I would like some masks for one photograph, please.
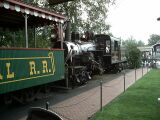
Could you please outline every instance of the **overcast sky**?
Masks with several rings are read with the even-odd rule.
[[[109,10],[107,22],[112,26],[110,30],[111,33],[116,37],[120,37],[125,40],[128,38],[130,38],[132,36],[137,40],[141,40],[146,43],[148,43],[149,36],[152,34],[160,34],[160,21],[157,21],[157,18],[160,17],[160,0],[116,0],[116,5],[110,7],[110,12]]]

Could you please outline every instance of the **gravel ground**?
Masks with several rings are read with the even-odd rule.
[[[102,105],[104,106],[107,104],[124,91],[124,75],[121,71],[121,73],[113,74],[106,74],[102,76],[95,76],[93,80],[89,81],[89,83],[83,86],[74,89],[68,90],[56,89],[56,92],[51,93],[48,95],[46,95],[47,97],[41,100],[35,101],[32,102],[26,105],[17,105],[15,104],[11,106],[6,107],[1,107],[0,110],[0,120],[26,120],[27,113],[30,107],[45,107],[45,103],[48,101],[50,104],[50,110],[55,112],[62,116],[63,120],[86,120],[90,118],[93,114],[99,110],[100,110],[100,83],[101,79],[103,81],[102,88]],[[126,70],[126,74],[125,78],[126,82],[126,89],[135,82],[135,70]],[[142,77],[142,68],[136,70],[136,78],[137,80]],[[143,74],[147,74],[147,68],[143,68]]]

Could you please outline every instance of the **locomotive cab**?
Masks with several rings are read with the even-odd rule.
[[[112,70],[117,72],[118,70],[119,72],[120,66],[119,66],[121,63],[121,56],[120,52],[121,54],[120,45],[120,40],[116,38],[112,37],[108,36],[110,35],[98,34],[100,35],[95,35],[95,42],[97,47],[96,48],[95,57],[96,55],[99,60],[97,61],[100,61],[102,65],[104,70],[108,71],[112,71]]]
[[[95,41],[97,46],[97,50],[99,51],[103,51],[104,55],[107,54],[109,55],[111,52],[111,41],[110,36],[106,35],[99,34],[101,35],[95,35]]]

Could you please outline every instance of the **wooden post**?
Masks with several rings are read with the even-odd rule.
[[[26,13],[24,17],[25,17],[25,36],[26,44],[26,48],[28,48],[28,17]]]

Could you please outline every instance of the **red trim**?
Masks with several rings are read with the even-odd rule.
[[[64,51],[64,49],[60,49],[56,48],[57,49],[53,48],[49,49],[50,48],[0,48],[0,50],[44,50],[49,51],[47,50],[54,51]]]
[[[66,17],[56,13],[54,13],[50,11],[44,10],[44,9],[39,7],[35,7],[31,5],[23,3],[22,1],[8,0],[4,0],[4,2],[7,1],[14,4],[24,7],[35,10],[39,11],[43,13],[44,13],[58,17],[62,19],[68,19]]]

